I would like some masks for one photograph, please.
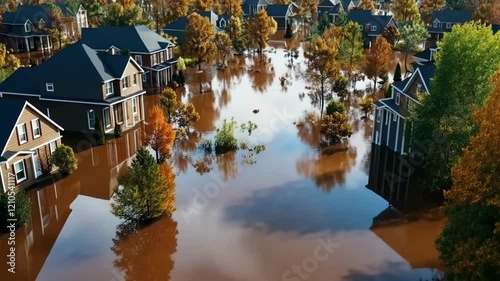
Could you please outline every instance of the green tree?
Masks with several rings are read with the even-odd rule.
[[[254,17],[247,20],[246,25],[247,30],[249,39],[252,44],[257,46],[259,53],[267,46],[271,35],[275,34],[277,30],[277,23],[273,18],[268,16],[265,9],[262,9],[256,13],[255,13]]]
[[[426,155],[425,169],[426,185],[433,189],[447,189],[451,187],[451,169],[456,163],[469,142],[469,138],[478,131],[472,119],[472,109],[473,105],[481,106],[491,90],[490,84],[485,83],[500,66],[500,36],[494,36],[490,27],[474,23],[468,23],[463,25],[454,27],[452,32],[445,36],[442,41],[438,43],[440,49],[435,58],[436,70],[435,75],[431,82],[431,94],[425,96],[422,100],[422,105],[416,108],[413,124],[412,150]]]
[[[163,90],[161,95],[160,96],[160,102],[163,107],[166,111],[167,115],[167,121],[168,123],[172,123],[174,122],[177,110],[181,107],[181,102],[177,99],[177,95],[175,91],[172,88],[168,87]]]
[[[414,22],[409,22],[404,25],[400,30],[400,36],[401,40],[398,46],[405,55],[404,66],[405,72],[408,72],[407,65],[407,60],[409,52],[417,52],[421,50],[421,45],[425,40],[427,36],[427,31],[425,27],[422,23]]]
[[[237,126],[236,122],[233,117],[229,122],[225,118],[221,127],[216,129],[215,142],[215,152],[220,153],[226,152],[232,150],[236,150],[238,147],[238,142],[235,136],[235,133]]]
[[[179,128],[189,129],[189,128],[194,126],[194,124],[198,121],[200,117],[196,110],[194,106],[190,101],[188,104],[182,104],[177,111],[176,116],[176,123],[178,124]]]
[[[400,63],[398,62],[397,66],[396,64],[396,69],[395,69],[393,81],[396,82],[402,81],[402,76]]]
[[[16,194],[12,192],[4,192],[0,193],[0,232],[8,231],[7,227],[9,223],[8,219],[16,219],[15,223],[16,227],[20,227],[28,223],[31,219],[31,202],[27,194],[23,191]],[[13,204],[10,202],[15,199],[15,211],[9,210],[8,206]]]
[[[317,28],[318,34],[320,35],[324,34],[322,33],[329,28],[330,28],[331,24],[330,21],[329,16],[330,15],[326,12],[322,14],[320,21]]]
[[[467,0],[446,0],[446,8],[452,10],[462,10],[466,8],[467,6]]]
[[[326,109],[326,113],[327,115],[331,115],[336,112],[343,114],[346,114],[346,109],[345,105],[341,101],[331,100],[328,104]]]
[[[157,165],[153,156],[145,149],[141,148],[137,153],[131,165],[125,174],[118,178],[118,186],[115,191],[111,205],[111,212],[116,216],[129,222],[138,223],[146,223],[165,215],[171,215],[175,210],[175,177],[169,164],[165,163]]]
[[[7,55],[6,45],[2,43],[0,43],[0,69],[4,67],[6,63],[6,59]]]
[[[345,12],[340,12],[335,18],[335,23],[334,21],[335,26],[344,27],[346,26],[348,22],[347,17],[347,13]]]
[[[198,70],[201,70],[201,64],[204,62],[208,63],[214,59],[217,52],[217,48],[214,42],[215,28],[211,23],[208,18],[201,16],[196,13],[194,13],[188,16],[188,24],[185,30],[185,37],[184,50],[187,56],[195,58],[196,63],[198,66]]]
[[[333,144],[342,142],[351,136],[352,132],[352,128],[349,123],[347,115],[344,113],[334,112],[333,114],[327,115],[322,119],[321,128],[320,132],[323,140],[329,144]]]
[[[235,52],[239,54],[243,52],[245,49],[247,45],[247,39],[244,28],[245,28],[244,23],[241,17],[237,17],[233,16],[230,19],[229,24],[226,25],[226,32],[228,32],[232,41],[233,48]]]
[[[107,5],[107,1],[101,0],[82,0],[81,3],[85,10],[86,8],[89,25],[92,27],[96,27],[102,24],[103,19],[105,14],[103,8],[106,3]]]
[[[418,20],[420,18],[420,14],[415,0],[395,0],[395,1],[392,7],[392,11],[396,20],[405,22]]]
[[[349,81],[353,80],[352,79],[352,74],[357,68],[358,64],[364,60],[363,36],[359,28],[359,24],[349,21],[345,28],[346,33],[341,39],[338,57],[341,62],[347,65],[347,69]]]
[[[500,181],[500,146],[491,144],[500,144],[500,137],[498,126],[500,119],[500,109],[498,105],[500,101],[500,71],[497,71],[491,80],[493,89],[491,94],[485,102],[483,107],[476,109],[474,119],[475,123],[479,128],[479,133],[471,139],[469,146],[465,149],[462,157],[452,169],[453,188],[445,192],[445,197],[448,201],[447,206],[448,222],[437,240],[436,246],[440,253],[440,258],[447,267],[449,276],[455,280],[486,281],[498,280],[500,273],[500,197],[498,181]]]
[[[104,24],[114,26],[125,26],[146,25],[150,24],[149,20],[143,16],[143,9],[133,4],[124,6],[116,2],[111,4],[107,8],[107,13],[104,19]]]
[[[78,161],[74,154],[73,150],[71,147],[61,144],[56,148],[51,157],[52,164],[58,167],[60,172],[63,174],[72,174],[77,169],[78,165]]]

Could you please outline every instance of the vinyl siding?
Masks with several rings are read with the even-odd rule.
[[[17,162],[24,159],[25,171],[27,178],[21,182],[15,184],[15,188],[14,190],[16,193],[28,187],[36,181],[33,168],[33,164],[31,154],[28,155],[19,155],[15,157],[9,161],[7,167],[5,164],[1,164],[1,168],[3,175],[4,185],[7,189],[8,185],[8,174],[10,173],[15,174],[14,165]]]

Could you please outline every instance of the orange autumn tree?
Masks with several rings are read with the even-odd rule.
[[[500,121],[500,70],[491,78],[492,92],[485,102],[483,107],[476,109],[474,119],[479,128],[479,133],[475,136],[471,137],[469,146],[465,149],[462,157],[452,169],[453,186],[449,191],[445,191],[445,197],[448,201],[447,207],[448,221],[437,241],[436,245],[440,253],[440,257],[449,270],[450,280],[489,281],[497,280],[500,275],[500,147],[500,131],[498,127]]]
[[[373,89],[374,94],[376,89],[377,80],[379,76],[386,74],[389,70],[392,53],[391,45],[387,41],[384,37],[378,37],[375,43],[372,47],[370,51],[366,56],[366,62],[364,70],[367,77],[373,80],[374,84]]]
[[[143,142],[151,147],[156,153],[156,159],[159,164],[171,156],[172,152],[172,146],[176,136],[175,132],[173,128],[172,124],[167,123],[162,109],[158,106],[154,105],[149,112],[147,125],[145,127],[145,131],[143,135]]]

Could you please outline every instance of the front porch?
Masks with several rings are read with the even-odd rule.
[[[103,109],[103,115],[102,119],[104,123],[104,129],[106,134],[112,134],[114,130],[117,125],[121,126],[122,131],[126,131],[132,128],[137,124],[145,120],[144,103],[144,94],[140,94],[132,97],[112,104],[110,106]]]
[[[177,71],[177,59],[172,59],[165,62],[155,66],[151,68],[147,67],[142,67],[147,70],[146,78],[146,82],[150,87],[157,88],[168,86],[169,82],[172,81],[172,77]]]
[[[3,43],[6,45],[7,49],[12,49],[16,53],[28,52],[35,51],[46,51],[51,52],[53,45],[49,35],[41,35],[26,37],[18,37],[3,35]]]

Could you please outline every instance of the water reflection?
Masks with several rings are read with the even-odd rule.
[[[121,224],[117,226],[116,236],[113,240],[113,245],[111,249],[116,256],[113,265],[124,274],[126,280],[134,281],[141,280],[147,281],[154,280],[169,280],[170,273],[174,266],[174,262],[171,256],[177,251],[177,222],[166,216],[141,229],[136,229],[132,226],[125,224]]]
[[[274,65],[271,58],[266,55],[268,54],[260,53],[262,54],[253,55],[249,57],[250,64],[247,70],[250,81],[253,89],[260,93],[264,93],[267,89],[273,82],[275,77],[275,72]]]
[[[196,110],[199,114],[201,118],[193,126],[195,130],[201,133],[207,133],[211,132],[215,130],[215,122],[219,119],[220,115],[220,111],[217,105],[215,93],[211,91],[212,92],[207,92],[200,95],[196,95],[190,94],[189,101],[192,102]]]

